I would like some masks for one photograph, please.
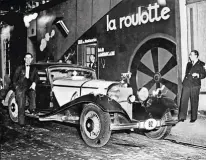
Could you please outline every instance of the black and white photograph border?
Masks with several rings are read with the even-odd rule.
[[[205,160],[206,154],[206,72],[206,26],[206,0],[60,0],[0,0],[0,151],[0,160],[37,160],[54,159],[68,160],[72,159],[85,160],[135,160]],[[31,100],[30,96],[18,96],[22,88],[28,91],[36,91],[36,107],[30,108]],[[190,89],[182,95],[185,86]],[[22,98],[25,103],[18,107]],[[20,83],[21,75],[24,80]],[[37,70],[38,76],[34,76]],[[30,54],[29,58],[24,55]],[[30,68],[26,69],[28,63]],[[191,96],[189,100],[188,92]]]

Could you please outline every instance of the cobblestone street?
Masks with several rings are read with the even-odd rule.
[[[101,148],[91,148],[86,145],[80,137],[77,127],[48,122],[44,123],[40,122],[33,123],[25,128],[21,128],[17,125],[7,123],[7,127],[3,125],[4,133],[1,143],[1,160],[18,159],[42,160],[47,159],[60,159],[64,160],[75,159],[80,159],[98,160],[102,159],[123,160],[127,159],[150,160],[204,160],[206,156],[206,147],[205,132],[206,124],[204,118],[200,118],[196,123],[192,124],[187,122],[178,124],[173,128],[170,136],[165,140],[153,140],[139,134],[131,133],[114,133],[107,145]],[[174,139],[177,143],[174,143]]]

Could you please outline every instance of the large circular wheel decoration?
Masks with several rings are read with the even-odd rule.
[[[148,41],[141,46],[137,51],[132,62],[131,69],[132,75],[131,79],[131,83],[135,90],[142,87],[146,87],[149,91],[151,94],[151,91],[157,88],[159,88],[163,85],[165,85],[167,91],[166,95],[171,98],[175,100],[177,100],[178,85],[177,70],[176,49],[176,45],[172,42],[168,40],[161,38],[156,38]]]

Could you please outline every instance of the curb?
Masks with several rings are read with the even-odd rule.
[[[204,110],[199,110],[198,113],[198,115],[206,116],[206,111]]]
[[[198,118],[205,119],[206,119],[206,111],[198,111]]]

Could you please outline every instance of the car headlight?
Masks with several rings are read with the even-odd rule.
[[[119,85],[118,84],[114,84],[112,85],[108,88],[107,95],[107,96],[116,101],[119,99],[120,93]]]
[[[147,88],[146,87],[142,87],[138,92],[137,90],[137,95],[140,101],[144,101],[148,98],[149,94],[149,92]]]
[[[136,99],[134,95],[130,95],[128,98],[128,102],[131,103],[135,102]]]

